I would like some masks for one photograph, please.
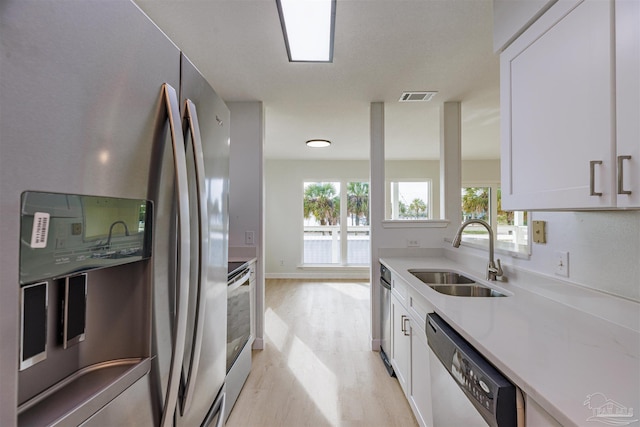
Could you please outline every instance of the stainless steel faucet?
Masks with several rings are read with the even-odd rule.
[[[453,240],[452,247],[459,248],[462,238],[462,233],[465,228],[472,223],[479,224],[485,227],[489,234],[489,260],[487,268],[487,274],[486,276],[487,280],[495,281],[499,277],[503,276],[503,271],[501,265],[500,259],[494,260],[494,239],[493,230],[487,222],[477,219],[469,219],[461,224]]]

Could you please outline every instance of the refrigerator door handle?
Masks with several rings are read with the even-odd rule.
[[[187,412],[193,399],[203,339],[205,300],[203,289],[203,285],[207,280],[206,262],[208,258],[208,254],[206,236],[208,236],[207,221],[208,216],[207,211],[204,166],[204,157],[196,107],[192,101],[188,99],[185,102],[185,119],[188,124],[188,129],[185,128],[185,136],[187,129],[191,134],[192,142],[192,153],[187,153],[194,156],[198,213],[198,264],[199,268],[197,286],[195,290],[197,294],[193,345],[189,357],[189,367],[186,377],[186,382],[180,408],[183,415]],[[187,140],[185,137],[185,145]]]
[[[179,235],[178,250],[176,294],[177,302],[173,334],[174,338],[166,393],[161,422],[162,427],[172,426],[178,397],[186,337],[187,322],[189,267],[190,252],[189,233],[190,229],[189,216],[189,205],[187,175],[186,161],[183,136],[179,112],[179,102],[174,88],[165,83],[162,87],[164,100],[170,128],[175,174],[175,186],[178,215],[178,231]]]

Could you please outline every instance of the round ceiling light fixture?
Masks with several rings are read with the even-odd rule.
[[[331,145],[331,143],[329,140],[321,139],[312,139],[305,142],[308,147],[315,148],[322,148],[327,147]]]

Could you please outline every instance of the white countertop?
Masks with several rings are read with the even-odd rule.
[[[640,417],[640,304],[593,291],[584,291],[572,286],[562,287],[562,302],[549,299],[545,279],[533,276],[506,283],[485,281],[483,272],[469,270],[453,260],[442,257],[397,258],[384,256],[380,261],[427,299],[437,313],[455,329],[512,381],[564,426],[605,425],[598,422],[586,421],[594,412],[584,404],[590,394],[601,393],[616,404],[633,409],[633,421]],[[407,272],[414,268],[453,271],[463,273],[483,284],[505,291],[511,296],[492,298],[468,298],[443,295],[435,291]],[[585,301],[585,307],[603,305],[612,313],[623,313],[611,321],[571,306],[571,299]]]

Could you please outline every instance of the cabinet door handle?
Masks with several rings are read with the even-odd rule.
[[[410,334],[406,325],[406,323],[409,319],[410,320],[407,316],[402,315],[402,330],[405,336],[409,336]]]
[[[632,190],[624,190],[623,186],[624,186],[623,180],[624,176],[623,168],[624,160],[631,160],[632,157],[629,155],[617,156],[617,167],[618,171],[617,182],[618,194],[623,195],[628,195],[632,194]]]
[[[603,162],[599,160],[593,160],[591,161],[590,162],[590,196],[602,196],[602,192],[596,192],[595,189],[595,165],[599,165]]]

